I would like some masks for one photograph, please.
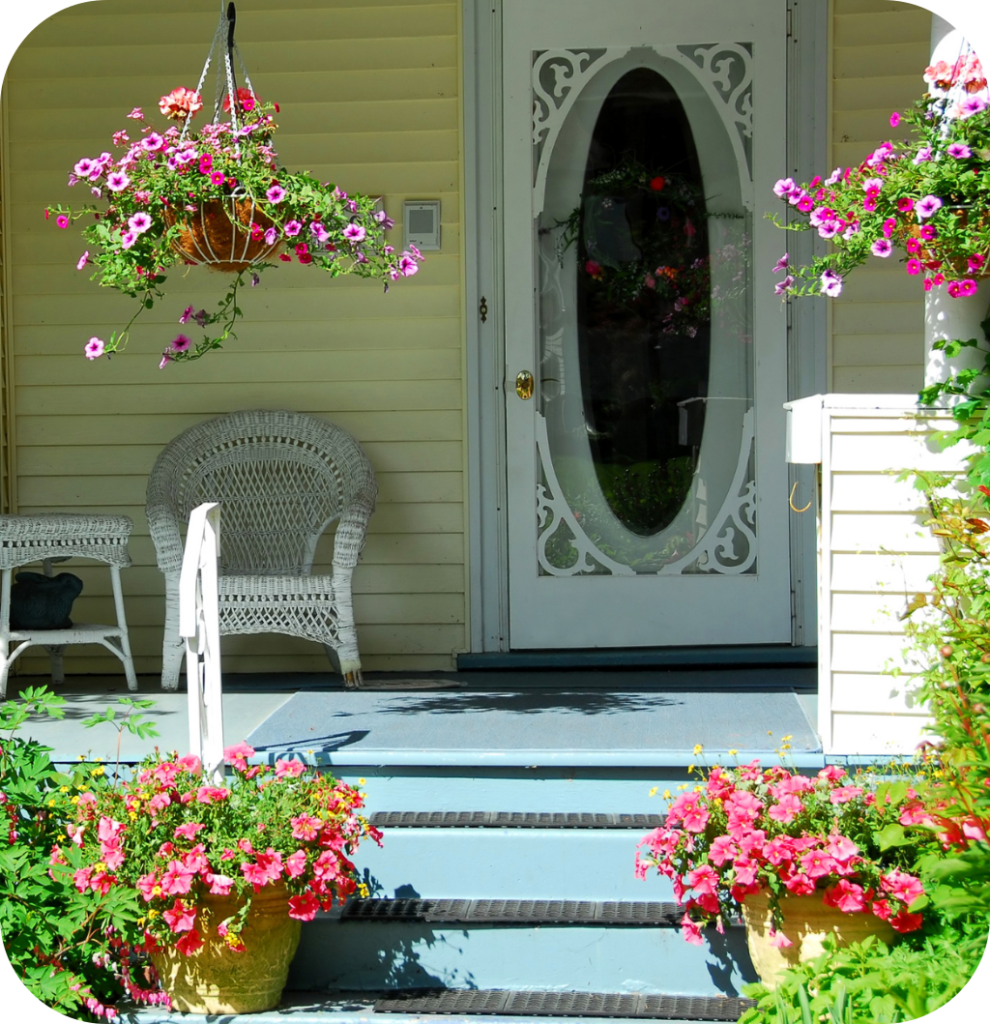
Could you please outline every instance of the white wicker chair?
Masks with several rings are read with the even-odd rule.
[[[259,410],[227,414],[188,429],[170,442],[158,457],[148,482],[147,514],[160,568],[166,577],[166,608],[162,681],[164,690],[176,690],[185,647],[179,633],[178,583],[184,548],[181,536],[191,511],[203,502],[214,501],[221,504],[220,615],[222,634],[279,632],[317,641],[336,654],[347,687],[356,688],[361,684],[361,667],[354,621],[351,582],[378,491],[373,469],[355,439],[331,423],[295,412]],[[339,520],[335,536],[332,575],[310,576],[318,539],[333,521]]]

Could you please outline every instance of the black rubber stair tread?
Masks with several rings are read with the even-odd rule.
[[[545,812],[469,811],[441,811],[427,812],[407,811],[389,812],[372,813],[370,821],[377,828],[483,827],[506,828],[535,828],[626,829],[647,830],[663,826],[666,815],[637,813]]]
[[[410,922],[464,924],[506,924],[519,925],[578,924],[617,926],[679,926],[684,910],[672,902],[660,902],[500,899],[424,899],[414,898],[380,899],[350,899],[341,915],[341,921]]]
[[[736,997],[710,997],[624,993],[488,990],[414,989],[393,992],[376,1000],[373,1012],[392,1012],[412,1014],[462,1014],[529,1016],[638,1018],[669,1020],[736,1021],[745,1010],[755,1005],[753,1000]]]

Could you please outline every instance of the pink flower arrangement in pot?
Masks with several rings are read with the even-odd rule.
[[[735,769],[713,766],[704,782],[672,801],[665,826],[655,829],[640,842],[636,857],[636,874],[644,879],[652,867],[672,881],[675,900],[685,908],[681,930],[687,942],[702,944],[701,926],[714,924],[721,933],[727,918],[734,918],[750,899],[768,902],[771,915],[770,942],[779,948],[792,945],[781,904],[791,896],[818,896],[822,904],[849,915],[871,915],[903,934],[920,928],[926,899],[921,881],[908,871],[913,854],[903,826],[906,801],[914,801],[918,795],[906,780],[877,784],[876,777],[864,771],[852,779],[842,767],[829,765],[812,778],[781,766],[762,768],[757,760]]]
[[[360,813],[365,798],[359,789],[312,770],[296,760],[277,760],[274,767],[247,762],[256,752],[244,741],[223,751],[230,770],[221,783],[204,776],[199,757],[156,754],[143,762],[130,780],[72,796],[76,820],[66,827],[66,841],[52,850],[51,864],[64,864],[78,892],[118,893],[139,908],[134,934],[123,936],[133,951],[150,954],[162,974],[162,961],[175,972],[176,954],[205,963],[220,953],[246,957],[254,934],[262,935],[251,907],[291,922],[305,922],[355,893],[368,894],[350,857],[364,838],[381,843],[381,834]],[[300,931],[295,924],[275,998],[282,988]],[[257,953],[264,959],[274,956],[267,940],[259,936]],[[173,1007],[194,1009],[177,1000],[163,976]],[[223,1012],[219,1006],[206,1006],[197,1012]],[[251,1007],[239,1007],[231,1012],[250,1012]]]

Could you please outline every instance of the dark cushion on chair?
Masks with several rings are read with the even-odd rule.
[[[16,582],[11,588],[10,626],[14,630],[63,629],[72,627],[70,614],[73,602],[83,589],[82,580],[73,574],[65,572],[49,577],[38,573],[25,571],[16,574]]]

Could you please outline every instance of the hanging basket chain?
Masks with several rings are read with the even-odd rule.
[[[196,90],[201,96],[215,56],[223,55],[224,74],[217,74],[213,116],[213,122],[218,123],[221,117],[224,93],[229,97],[232,129],[236,132],[239,127],[237,112],[238,101],[233,61],[233,53],[237,55],[247,86],[253,96],[254,90],[243,59],[234,39],[236,12],[234,2],[229,2],[225,11],[221,0],[221,12],[215,33]],[[185,141],[191,123],[192,113],[188,112],[183,122],[180,144]]]

